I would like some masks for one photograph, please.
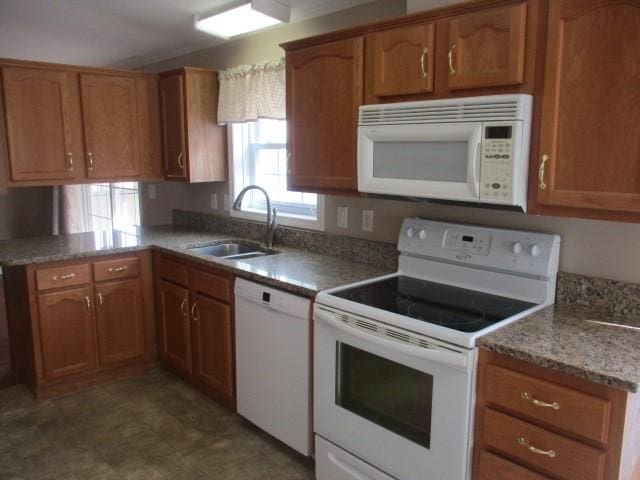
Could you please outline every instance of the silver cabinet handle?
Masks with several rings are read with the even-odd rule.
[[[546,162],[550,159],[549,155],[543,153],[541,162],[539,168],[538,177],[539,175],[539,186],[540,190],[545,190],[547,186],[546,182],[545,181],[545,168]]]
[[[188,316],[187,305],[187,300],[185,297],[182,302],[180,308],[184,316],[186,317]]]
[[[180,152],[178,156],[178,165],[180,169],[184,169],[183,158],[183,152]]]
[[[532,403],[533,405],[544,408],[550,408],[556,410],[560,410],[560,404],[557,402],[548,403],[538,400],[533,397],[527,392],[521,392],[521,398]]]
[[[197,306],[197,303],[194,303],[191,308],[191,315],[193,320],[197,322],[199,318],[199,310]]]
[[[68,162],[68,170],[73,172],[74,168],[73,156],[72,152],[68,152],[67,154]]]
[[[128,267],[126,266],[123,266],[119,267],[112,267],[108,269],[108,272],[111,273],[118,273],[122,272],[127,271]]]
[[[422,52],[420,59],[420,65],[422,77],[424,79],[428,78],[428,74],[425,67],[425,60],[428,54],[429,50],[425,47]]]
[[[88,169],[92,171],[94,168],[94,163],[93,156],[92,152],[87,152],[87,153],[89,165]]]
[[[522,436],[518,438],[518,444],[526,447],[529,452],[539,455],[546,456],[553,459],[557,456],[556,452],[553,450],[542,450],[534,446],[530,445],[526,438]]]
[[[62,275],[60,276],[56,275],[51,278],[55,281],[62,280],[67,280],[72,279],[76,277],[76,274],[74,273],[69,273],[71,274]]]
[[[450,48],[448,52],[448,57],[449,69],[450,75],[455,75],[456,71],[453,64],[453,59],[454,51],[457,47],[458,46],[454,43],[453,43]]]
[[[97,293],[98,302],[102,307],[103,303],[103,297],[102,293]]]
[[[87,309],[91,309],[91,300],[89,296],[85,296],[85,302],[87,306]]]

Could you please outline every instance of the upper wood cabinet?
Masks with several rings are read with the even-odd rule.
[[[543,206],[568,207],[572,209],[534,209],[543,212],[616,219],[623,212],[640,212],[640,34],[640,3],[636,1],[598,0],[557,0],[550,2],[539,156],[532,162],[531,185],[536,195],[535,201]]]
[[[182,69],[161,74],[160,87],[160,99],[163,143],[164,173],[166,179],[193,182],[206,182],[223,181],[227,179],[227,140],[226,127],[217,124],[218,84],[216,71],[191,68]]]
[[[4,110],[9,159],[9,174],[14,181],[53,180],[74,179],[77,174],[76,163],[82,160],[83,151],[78,141],[74,141],[73,135],[77,134],[78,122],[77,115],[73,108],[75,93],[73,86],[73,77],[63,70],[11,67],[2,69],[2,84],[4,96]]]
[[[98,181],[139,180],[158,179],[162,177],[158,83],[158,77],[152,74],[62,66],[29,62],[2,60],[0,64],[2,79],[2,93],[0,103],[0,182],[12,186],[52,185]]]
[[[80,82],[86,156],[86,166],[89,178],[104,179],[123,177],[135,177],[140,175],[138,121],[135,78],[130,76],[92,75],[80,74]]]
[[[434,63],[435,53],[434,49],[435,33],[434,23],[406,27],[375,33],[371,37],[375,54],[374,94],[381,97],[385,96],[432,92],[434,84]]]
[[[358,118],[358,110],[363,98],[363,62],[364,44],[362,36],[290,51],[286,54],[287,74],[287,114],[289,143],[288,188],[297,191],[330,192],[344,193],[357,191],[356,147],[356,137]]]
[[[448,89],[463,89],[518,84],[523,83],[524,75],[525,45],[527,22],[527,3],[522,3],[511,6],[491,9],[453,17],[449,22],[449,41],[447,47]]]

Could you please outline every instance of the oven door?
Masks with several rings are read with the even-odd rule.
[[[314,387],[315,429],[317,433],[354,455],[400,480],[464,480],[468,478],[473,367],[475,360],[474,351],[461,350],[457,352],[443,348],[424,348],[370,332],[375,323],[360,318],[354,326],[340,321],[348,316],[316,306],[314,313],[315,336],[314,343]]]
[[[480,171],[482,132],[482,123],[451,123],[449,124],[416,124],[365,126],[360,126],[358,130],[358,190],[363,192],[404,196],[475,202],[479,202]]]

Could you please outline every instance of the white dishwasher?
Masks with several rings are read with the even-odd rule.
[[[310,300],[238,278],[235,283],[235,318],[237,397],[237,410],[239,414],[292,448],[307,456],[311,454],[310,345]]]

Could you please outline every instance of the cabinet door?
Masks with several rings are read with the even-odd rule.
[[[194,369],[196,380],[230,400],[234,399],[234,378],[233,329],[231,307],[208,297],[192,292],[192,305],[191,309],[193,321]]]
[[[82,74],[80,78],[87,170],[89,178],[102,179],[112,179],[140,176],[138,121],[135,77],[100,75],[88,75]]]
[[[71,128],[78,128],[78,123],[71,120],[72,110],[71,106],[72,96],[69,75],[64,71],[33,68],[23,68],[7,67],[2,69],[2,84],[4,92],[5,115],[11,180],[18,181],[59,180],[75,178],[74,162],[81,153],[73,150]]]
[[[433,91],[434,40],[434,24],[428,24],[395,29],[374,34],[372,38],[374,45],[374,67],[375,73],[374,92],[375,96],[384,96],[420,93]]]
[[[527,4],[523,3],[511,6],[482,11],[453,18],[449,24],[448,66],[449,70],[448,85],[449,89],[460,89],[519,84],[523,83],[524,71],[526,24]]]
[[[91,371],[96,368],[96,350],[95,323],[92,300],[93,296],[90,286],[38,295],[39,319],[43,368],[45,380],[50,381],[73,375]]]
[[[187,289],[162,280],[159,284],[159,293],[160,303],[159,308],[161,337],[160,354],[164,361],[186,374],[190,375],[192,371],[191,329],[189,317],[189,294]]]
[[[107,365],[141,357],[144,353],[143,326],[142,287],[140,279],[133,279],[102,284],[95,287],[99,353],[100,365]]]
[[[288,187],[293,190],[304,191],[357,191],[356,151],[358,111],[363,95],[363,38],[354,38],[292,51],[287,54],[287,109],[289,144]]]
[[[160,80],[161,111],[163,143],[164,175],[168,178],[187,179],[185,122],[184,101],[184,75],[174,75]]]
[[[640,212],[640,34],[640,3],[609,0],[558,0],[550,3],[543,103],[540,157],[532,170],[538,181],[537,201],[542,204],[600,210]]]

